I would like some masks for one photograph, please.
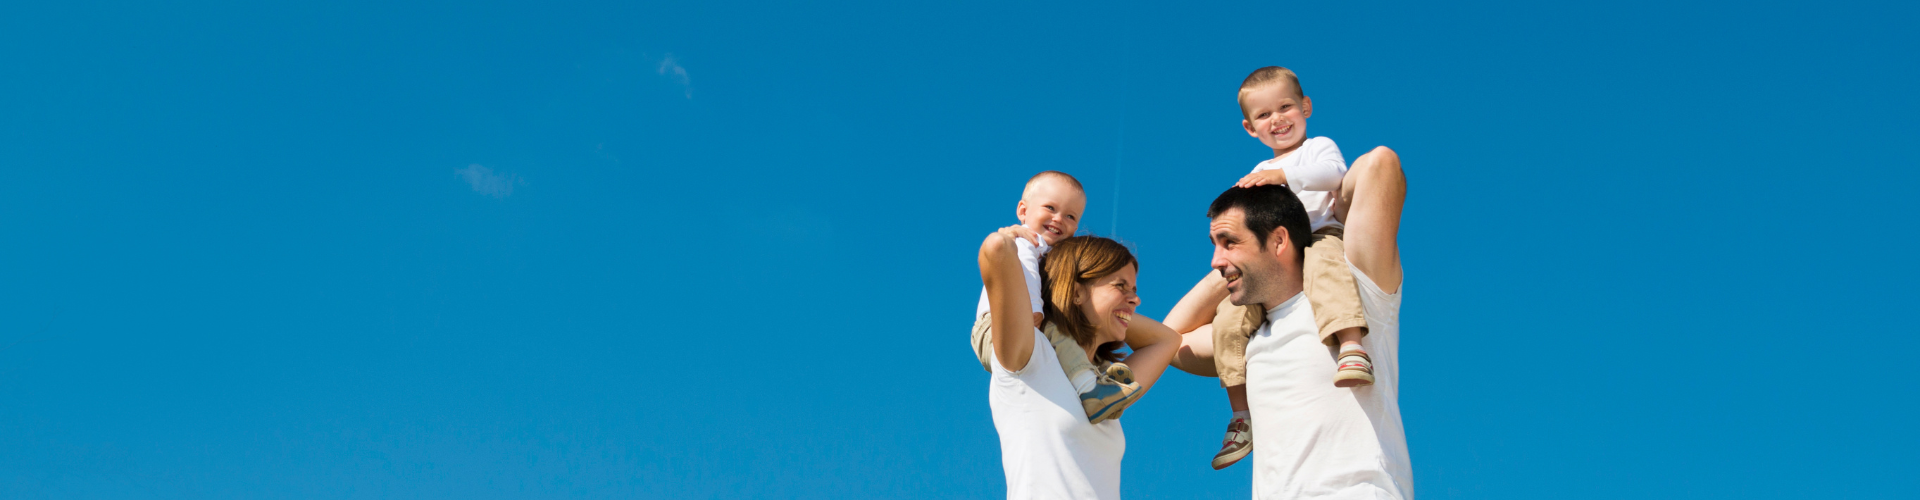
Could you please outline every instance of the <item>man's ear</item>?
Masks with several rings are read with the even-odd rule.
[[[1302,106],[1303,118],[1310,118],[1313,110],[1311,97],[1302,96]]]
[[[1286,255],[1283,248],[1290,243],[1288,231],[1284,226],[1276,228],[1268,237],[1271,248],[1268,250],[1277,258],[1285,261]]]

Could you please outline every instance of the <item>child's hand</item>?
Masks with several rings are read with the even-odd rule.
[[[1037,246],[1040,244],[1041,240],[1038,234],[1033,230],[1022,225],[1014,225],[1002,228],[996,232],[1010,242],[1016,238],[1022,238]]]
[[[1287,182],[1285,171],[1281,169],[1273,169],[1250,173],[1245,176],[1235,184],[1235,187],[1248,188],[1264,185],[1285,185]]]

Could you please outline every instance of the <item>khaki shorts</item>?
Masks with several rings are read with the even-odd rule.
[[[1310,246],[1306,250],[1303,289],[1313,309],[1322,342],[1331,346],[1338,341],[1333,335],[1340,330],[1358,327],[1364,332],[1367,326],[1360,301],[1358,286],[1345,258],[1343,230],[1337,227],[1326,227],[1313,234]],[[1221,301],[1213,321],[1214,359],[1222,385],[1227,387],[1245,384],[1245,350],[1250,337],[1266,319],[1263,305],[1233,306],[1229,301]]]

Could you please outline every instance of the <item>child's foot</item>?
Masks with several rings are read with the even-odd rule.
[[[1094,389],[1080,395],[1082,404],[1090,422],[1095,424],[1119,417],[1122,411],[1142,394],[1138,384],[1132,382],[1131,371],[1123,364],[1115,363],[1106,370],[1108,374],[1114,373],[1116,365],[1124,376],[1124,382],[1103,374],[1097,381]]]
[[[1252,448],[1250,423],[1245,417],[1236,417],[1230,423],[1221,449],[1212,460],[1212,467],[1216,470],[1224,469],[1238,462],[1250,454]]]
[[[1353,348],[1341,351],[1337,359],[1338,369],[1334,378],[1335,387],[1348,388],[1369,385],[1374,382],[1370,358],[1363,349]]]
[[[1106,365],[1103,370],[1107,378],[1120,385],[1138,387],[1129,366],[1120,362],[1113,362]],[[1137,390],[1135,395],[1131,398],[1122,402],[1110,415],[1109,419],[1120,419],[1125,409],[1138,399],[1140,394]]]

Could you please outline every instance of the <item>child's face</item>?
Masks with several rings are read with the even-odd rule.
[[[1074,234],[1085,206],[1085,195],[1078,189],[1055,178],[1045,178],[1037,181],[1027,189],[1017,208],[1017,216],[1023,225],[1039,234],[1049,246]]]
[[[1298,95],[1292,83],[1281,81],[1248,92],[1243,101],[1246,114],[1242,125],[1250,135],[1275,151],[1276,156],[1290,152],[1299,147],[1306,137],[1306,118],[1312,114],[1312,104],[1310,99]]]

